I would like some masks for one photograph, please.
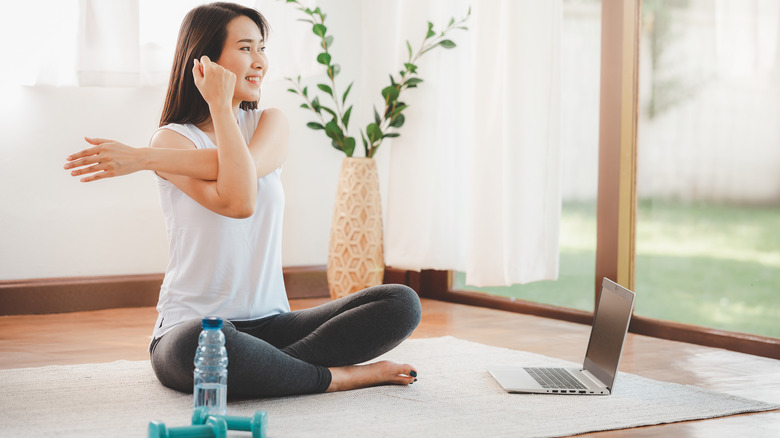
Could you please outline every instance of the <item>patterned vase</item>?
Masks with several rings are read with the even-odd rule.
[[[327,275],[329,290],[332,298],[339,298],[371,286],[382,284],[384,272],[382,213],[377,168],[374,159],[346,157],[342,163],[338,183],[330,236]]]

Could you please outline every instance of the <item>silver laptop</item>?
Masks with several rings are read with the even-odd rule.
[[[635,294],[604,277],[602,284],[599,302],[596,307],[590,338],[582,368],[553,368],[516,366],[506,367],[494,367],[487,370],[507,392],[588,395],[608,395],[612,391],[618,368],[624,342],[633,310]]]

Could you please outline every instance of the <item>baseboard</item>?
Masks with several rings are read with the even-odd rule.
[[[147,307],[156,305],[164,274],[133,275],[59,278],[0,281],[0,315],[46,314],[96,310],[127,307]],[[284,268],[284,277],[288,298],[293,299],[329,297],[325,266],[308,266]]]

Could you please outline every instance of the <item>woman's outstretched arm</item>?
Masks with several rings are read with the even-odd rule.
[[[144,170],[180,175],[205,180],[216,180],[218,175],[218,161],[216,149],[175,149],[171,147],[145,148],[135,148],[113,140],[100,138],[85,138],[86,141],[94,146],[75,153],[67,157],[64,168],[71,171],[71,176],[83,176],[80,181],[89,182],[101,179],[126,175]]]
[[[136,148],[111,139],[85,137],[86,142],[94,146],[69,155],[66,159],[65,170],[71,170],[71,176],[81,176],[80,182],[88,182],[126,175],[144,170],[190,177],[208,181],[217,181],[219,166],[217,149],[197,149],[192,145],[180,145],[180,139],[169,140],[169,135],[161,134],[164,138],[154,139],[155,147]],[[258,177],[263,177],[281,166],[286,158],[288,146],[289,124],[284,114],[276,108],[269,108],[262,113],[254,135],[248,146],[253,159]]]

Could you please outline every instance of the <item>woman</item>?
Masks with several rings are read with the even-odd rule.
[[[410,335],[420,321],[420,302],[413,290],[401,285],[381,285],[314,308],[291,312],[284,287],[281,262],[281,232],[284,197],[279,174],[287,152],[288,123],[278,109],[257,110],[261,82],[269,67],[264,47],[268,26],[262,15],[254,9],[228,3],[211,3],[191,10],[181,25],[169,86],[159,128],[152,137],[149,148],[134,148],[106,139],[86,139],[95,146],[67,157],[66,170],[88,182],[146,169],[155,171],[169,238],[169,262],[157,307],[159,314],[150,348],[153,371],[164,385],[182,391],[193,391],[193,362],[202,316],[222,315],[229,359],[228,392],[235,395],[272,396],[344,390],[382,384],[410,384],[417,379],[414,366],[385,361],[357,366],[393,348]]]

